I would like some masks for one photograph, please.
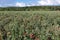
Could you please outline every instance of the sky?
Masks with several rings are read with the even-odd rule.
[[[0,0],[0,7],[4,7],[13,6],[19,7],[32,6],[41,6],[50,5],[54,5],[52,6],[56,5],[60,6],[60,0]]]

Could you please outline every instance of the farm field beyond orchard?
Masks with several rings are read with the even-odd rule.
[[[58,11],[0,11],[0,40],[60,40],[60,12]]]

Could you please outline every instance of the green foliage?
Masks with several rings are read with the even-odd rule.
[[[31,6],[29,7],[0,7],[0,11],[60,11],[60,6]]]
[[[5,40],[60,40],[60,12],[58,11],[41,11],[43,12],[37,11],[32,11],[34,12],[30,11],[25,11],[27,12],[23,11],[19,11],[21,12],[17,11],[16,12],[14,11],[15,12],[12,11],[8,12],[10,11],[6,11],[4,12],[0,12],[0,16],[1,14],[0,19],[0,27],[3,27],[1,28],[0,29],[0,34],[2,35],[0,35],[2,38],[3,40],[7,39]],[[2,37],[5,36],[5,39]],[[7,35],[4,35],[5,34]],[[6,38],[6,36],[7,36],[7,37]]]

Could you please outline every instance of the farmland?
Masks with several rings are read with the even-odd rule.
[[[0,40],[60,40],[60,12],[58,11],[0,11]]]

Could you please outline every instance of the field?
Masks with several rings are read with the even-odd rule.
[[[60,40],[60,12],[58,11],[0,11],[0,40]]]

